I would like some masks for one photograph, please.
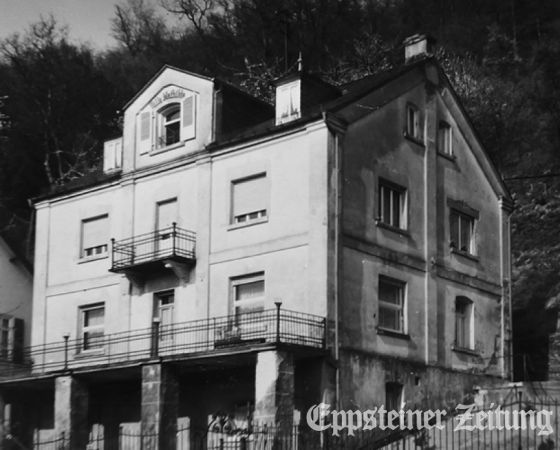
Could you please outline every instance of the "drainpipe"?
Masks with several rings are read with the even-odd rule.
[[[335,379],[335,393],[337,409],[340,409],[340,381],[339,358],[339,315],[338,311],[339,297],[339,248],[340,218],[340,189],[341,179],[339,147],[339,139],[338,134],[334,131],[334,168],[336,176],[335,188],[335,205],[334,236],[334,308],[335,332],[334,353],[336,366]]]

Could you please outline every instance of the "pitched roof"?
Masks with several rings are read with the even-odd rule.
[[[212,151],[251,140],[265,137],[297,128],[319,119],[325,114],[333,114],[355,101],[412,71],[421,68],[430,63],[436,67],[453,96],[482,148],[485,148],[481,140],[450,82],[435,58],[431,56],[420,56],[407,63],[394,68],[347,83],[338,87],[340,93],[338,97],[324,103],[315,105],[307,110],[302,117],[287,123],[276,125],[274,118],[268,119],[256,125],[220,136],[217,140],[207,146],[207,151]],[[120,174],[105,175],[101,171],[81,178],[33,200],[40,200],[53,197],[59,194],[76,191],[83,188],[105,183],[118,178]],[[211,78],[166,65],[143,87],[127,105],[134,101],[166,68],[179,71],[215,82],[249,96],[249,94],[222,80],[215,78]],[[509,193],[488,153],[486,153],[491,169],[495,174],[507,200],[511,200]]]

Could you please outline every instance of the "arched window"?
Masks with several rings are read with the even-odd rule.
[[[455,347],[462,349],[474,349],[473,336],[473,332],[472,328],[473,324],[472,318],[473,314],[473,302],[468,298],[464,296],[457,296],[455,302]]]
[[[162,147],[174,144],[180,141],[180,125],[181,109],[179,103],[173,103],[163,108],[160,112],[160,120],[158,142],[158,147]]]

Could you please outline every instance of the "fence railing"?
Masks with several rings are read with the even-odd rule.
[[[155,320],[152,327],[130,331],[75,339],[65,338],[61,341],[25,348],[24,357],[33,374],[103,365],[111,365],[158,357],[162,358],[211,352],[227,352],[236,350],[243,346],[254,346],[260,344],[288,344],[316,348],[326,348],[326,319],[317,315],[282,309],[278,303],[276,308],[257,312],[251,312],[172,324],[165,324]],[[12,378],[29,375],[29,372],[12,372],[7,370],[0,373],[0,378]]]
[[[560,404],[556,401],[544,402],[523,402],[519,401],[486,408],[474,408],[469,412],[470,416],[450,413],[446,420],[442,422],[441,427],[432,427],[405,433],[400,438],[394,439],[389,443],[375,447],[365,446],[359,450],[364,450],[374,448],[382,450],[418,449],[431,450],[483,450],[487,449],[496,450],[547,450],[558,449],[560,445],[558,412]]]
[[[177,227],[174,222],[171,227],[164,228],[118,241],[112,239],[112,262],[111,271],[119,271],[131,267],[137,266],[154,261],[173,257],[177,257],[191,260],[195,260],[195,252],[196,234],[192,231],[187,230]]]

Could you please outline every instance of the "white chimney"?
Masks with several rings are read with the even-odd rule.
[[[420,56],[429,56],[433,54],[434,47],[435,43],[435,39],[428,35],[420,34],[416,34],[406,38],[403,42],[405,49],[405,62],[408,62],[413,59]]]

